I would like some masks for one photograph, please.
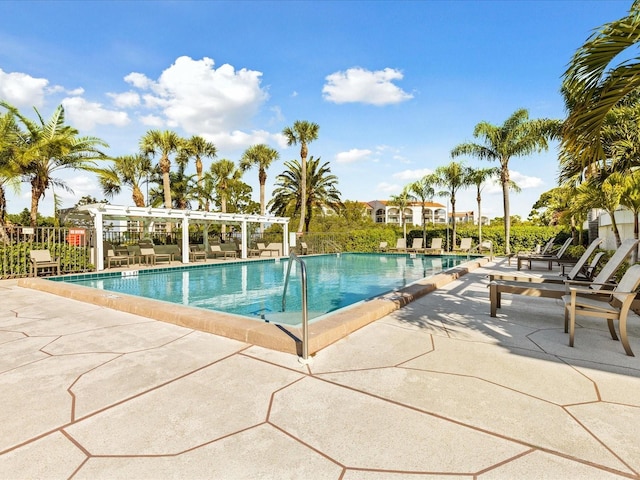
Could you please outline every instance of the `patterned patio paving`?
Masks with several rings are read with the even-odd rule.
[[[563,330],[563,308],[558,300],[505,295],[497,318],[489,317],[488,272],[516,270],[501,258],[452,282],[319,351],[308,366],[301,365],[295,356],[215,335],[17,286],[17,281],[0,281],[0,478],[23,479],[47,478],[102,479],[160,478],[401,480],[436,479],[589,479],[640,478],[640,359],[626,356],[619,342],[611,341],[605,324],[594,319],[580,319],[574,349]],[[630,318],[630,342],[640,350],[640,318]]]

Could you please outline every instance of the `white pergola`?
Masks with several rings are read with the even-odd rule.
[[[100,203],[80,206],[61,213],[67,220],[93,223],[96,233],[96,253],[95,263],[98,271],[104,270],[104,255],[103,248],[104,226],[105,222],[122,221],[143,221],[151,226],[153,222],[167,222],[180,223],[183,231],[181,250],[183,263],[189,263],[189,240],[188,233],[190,224],[199,224],[204,226],[204,234],[205,242],[208,242],[208,226],[212,224],[240,225],[241,233],[241,258],[246,259],[248,255],[247,242],[247,223],[278,224],[283,225],[283,255],[289,256],[288,226],[289,218],[264,215],[252,215],[191,210],[171,209],[147,207],[137,207],[119,206]]]

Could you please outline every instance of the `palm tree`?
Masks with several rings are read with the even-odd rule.
[[[172,192],[172,197],[173,207],[180,209],[191,209],[192,202],[199,199],[199,190],[197,186],[197,178],[196,174],[191,175],[187,175],[185,171],[187,165],[179,162],[177,171],[170,172],[170,177]]]
[[[203,137],[196,135],[187,140],[185,140],[179,152],[177,159],[178,163],[187,163],[190,157],[195,157],[195,163],[198,186],[201,190],[203,187],[203,178],[204,172],[202,158],[215,158],[217,151],[216,146],[211,142],[206,141]],[[203,199],[198,200],[200,210],[202,210],[204,203]]]
[[[240,170],[245,171],[255,165],[259,168],[258,176],[260,187],[260,214],[264,216],[266,211],[265,194],[265,187],[267,176],[266,171],[273,161],[279,159],[279,153],[274,149],[264,144],[258,144],[250,147],[244,152],[240,160]],[[260,225],[261,233],[263,230],[263,224]]]
[[[583,182],[577,189],[576,202],[585,210],[591,208],[602,208],[609,214],[612,224],[611,224],[616,242],[616,247],[621,246],[621,239],[615,215],[615,212],[621,204],[622,196],[625,190],[625,176],[619,173],[614,173],[606,177],[602,176],[595,176],[590,178],[587,182]]]
[[[302,234],[306,213],[306,206],[307,188],[306,184],[307,176],[306,172],[307,168],[307,161],[308,149],[307,144],[317,139],[319,132],[319,127],[316,123],[296,120],[293,127],[286,127],[282,133],[286,137],[289,146],[299,144],[301,145],[300,155],[301,159],[301,177],[302,183],[300,188],[301,202],[300,200],[301,211],[300,221],[297,232]]]
[[[636,239],[640,238],[640,170],[636,169],[624,178],[624,189],[620,201],[621,205],[629,209],[633,213],[634,219],[634,238]],[[630,263],[633,264],[638,261],[638,249],[636,245],[633,251]]]
[[[410,192],[410,189],[407,185],[401,192],[400,194],[392,196],[389,203],[394,206],[397,206],[400,211],[400,215],[401,225],[403,232],[403,237],[406,246],[406,221],[405,210],[409,205],[413,198]]]
[[[598,202],[615,205],[617,201],[634,212],[633,192],[628,191],[627,185],[633,184],[632,180],[640,164],[640,90],[636,89],[621,99],[606,113],[599,132],[600,144],[599,148],[603,156],[601,160],[589,163],[585,166],[584,158],[576,156],[575,151],[565,151],[561,157],[561,168],[560,179],[563,184],[575,188],[581,182],[587,182],[580,189],[585,197],[590,184],[592,188],[605,189],[601,192],[593,192],[590,205],[594,208],[599,208]],[[619,192],[613,185],[622,188],[623,192],[621,198],[616,198]],[[582,198],[578,205],[584,209],[584,202],[588,199]],[[614,234],[617,233],[617,227],[614,223]],[[606,207],[602,206],[605,210],[610,211]],[[636,251],[633,256],[638,256]]]
[[[482,244],[482,231],[481,194],[486,182],[491,178],[499,175],[500,171],[497,167],[491,168],[477,169],[469,168],[467,172],[467,178],[470,185],[476,185],[476,197],[478,208],[478,243]]]
[[[562,151],[581,159],[584,166],[601,161],[604,157],[601,139],[601,132],[607,113],[624,97],[640,87],[640,63],[628,59],[628,54],[640,40],[640,1],[634,0],[627,16],[604,25],[591,35],[581,47],[576,51],[564,76],[562,89],[569,112],[564,124],[562,135]]]
[[[337,212],[344,207],[340,197],[340,193],[336,187],[338,180],[336,176],[330,173],[329,161],[320,166],[320,158],[316,159],[312,156],[308,161],[307,178],[308,194],[306,198],[307,202],[305,211],[304,228],[308,233],[314,209],[321,209],[326,206]],[[269,210],[277,216],[294,216],[301,211],[300,196],[302,169],[300,164],[296,159],[285,163],[286,170],[276,177],[276,186],[274,190],[272,199],[268,205]]]
[[[435,173],[437,180],[437,184],[447,189],[438,193],[449,198],[452,209],[451,217],[453,226],[452,235],[452,245],[448,246],[450,251],[456,244],[456,219],[455,215],[456,195],[459,189],[467,187],[470,184],[467,175],[467,170],[463,163],[452,162],[447,165],[436,168]]]
[[[162,174],[164,201],[164,208],[171,208],[172,204],[171,193],[170,178],[169,174],[171,167],[171,161],[169,157],[172,153],[178,152],[184,141],[175,132],[166,130],[165,131],[153,130],[149,130],[142,138],[140,142],[140,150],[145,155],[149,155],[153,157],[159,154],[160,158],[158,165]]]
[[[145,197],[140,187],[143,182],[148,182],[152,170],[152,166],[149,157],[140,154],[117,157],[113,159],[114,164],[99,176],[99,180],[103,191],[107,198],[111,198],[121,192],[123,185],[131,188],[132,192],[132,199],[136,207],[145,207]]]
[[[233,182],[239,181],[242,176],[242,171],[238,169],[233,161],[226,159],[223,159],[213,162],[208,173],[211,179],[210,181],[219,203],[222,213],[227,213],[227,201],[229,197],[229,190]],[[223,235],[226,231],[226,226],[222,225],[221,231]]]
[[[427,243],[426,236],[426,208],[425,204],[428,199],[432,200],[435,194],[434,186],[437,184],[437,177],[433,174],[429,174],[414,182],[409,185],[409,193],[415,196],[415,198],[420,200],[422,206],[421,211],[423,231],[423,244],[425,247]]]
[[[483,121],[475,126],[473,137],[484,139],[484,144],[472,143],[463,143],[455,147],[451,152],[452,159],[462,155],[467,155],[487,160],[500,162],[500,181],[502,186],[503,194],[505,240],[505,253],[510,254],[510,211],[509,192],[511,185],[509,169],[509,161],[512,157],[529,155],[535,152],[540,152],[548,149],[548,141],[555,138],[560,134],[561,122],[557,120],[545,119],[539,119],[529,120],[527,109],[520,109],[515,112],[499,127]]]
[[[58,106],[50,120],[46,124],[38,110],[34,108],[38,117],[38,122],[34,122],[23,115],[14,107],[5,102],[0,102],[2,106],[8,109],[10,113],[20,120],[26,129],[22,136],[18,149],[14,151],[13,158],[19,166],[23,179],[31,183],[31,200],[30,223],[32,227],[36,227],[39,203],[49,188],[56,187],[72,192],[70,188],[62,179],[54,178],[56,171],[68,169],[100,172],[96,162],[108,158],[97,148],[102,147],[109,147],[107,143],[95,137],[79,137],[77,129],[65,124],[64,109],[62,105]]]
[[[15,191],[19,191],[20,181],[20,170],[19,166],[15,160],[15,156],[18,151],[21,139],[21,133],[15,121],[15,117],[10,112],[0,115],[0,236],[5,244],[10,241],[5,228],[6,224],[7,202],[5,193],[7,185]]]

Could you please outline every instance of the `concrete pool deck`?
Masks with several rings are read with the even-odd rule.
[[[302,366],[294,355],[100,306],[20,287],[15,279],[0,282],[0,478],[149,479],[169,478],[378,480],[572,478],[595,479],[640,478],[640,358],[626,356],[620,343],[611,340],[605,322],[580,317],[575,348],[569,347],[559,300],[505,295],[497,318],[489,317],[488,272],[516,272],[503,258],[473,270],[318,351],[309,365]],[[633,348],[640,349],[640,318],[631,315],[629,337]]]

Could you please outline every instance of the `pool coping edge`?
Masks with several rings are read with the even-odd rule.
[[[241,316],[209,311],[162,301],[118,293],[114,293],[74,284],[52,281],[42,278],[27,277],[18,279],[17,286],[33,289],[92,304],[234,339],[245,343],[283,352],[301,355],[301,328],[256,321]],[[312,355],[361,328],[405,306],[415,300],[441,287],[482,266],[491,261],[486,257],[473,259],[436,275],[421,279],[403,288],[382,295],[328,315],[324,318],[310,324],[308,335],[309,339],[308,352]],[[159,308],[159,305],[169,306],[172,308]]]

